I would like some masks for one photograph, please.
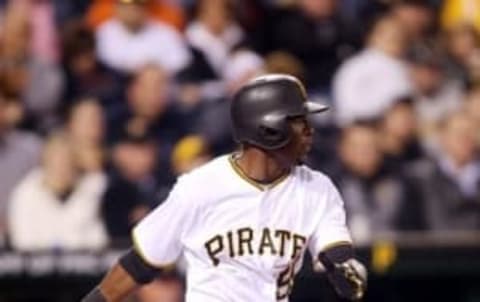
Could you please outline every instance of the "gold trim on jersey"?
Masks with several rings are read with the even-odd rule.
[[[175,263],[159,264],[152,263],[145,255],[145,254],[142,250],[135,235],[135,233],[132,229],[131,234],[133,244],[133,248],[144,262],[150,266],[154,268],[159,269],[165,271],[172,271],[175,269],[176,265]]]
[[[347,245],[352,246],[352,242],[346,241],[336,241],[338,242],[334,242],[330,244],[329,244],[323,248],[321,252],[324,252],[330,249],[335,248],[340,246],[344,246]]]
[[[290,174],[291,173],[285,173],[287,174],[283,175],[274,181],[268,184],[264,184],[254,180],[246,175],[244,171],[243,171],[235,160],[234,156],[236,155],[234,154],[233,154],[228,157],[229,162],[231,166],[238,176],[244,180],[248,183],[261,191],[266,191],[264,190],[270,189],[276,186],[282,182],[287,179]]]

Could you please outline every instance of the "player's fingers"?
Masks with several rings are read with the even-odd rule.
[[[352,284],[353,288],[353,295],[355,300],[359,300],[363,297],[366,285],[365,281],[362,277],[360,272],[350,263],[343,263],[339,265],[338,264],[337,268],[342,271],[347,280]]]

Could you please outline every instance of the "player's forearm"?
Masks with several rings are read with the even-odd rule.
[[[101,282],[99,286],[83,299],[82,302],[119,302],[121,301],[134,291],[137,286],[136,282],[132,278],[128,273],[121,265],[118,264],[113,267]]]
[[[116,264],[100,284],[100,289],[106,298],[106,301],[110,302],[114,302],[121,301],[125,298],[136,289],[138,285],[126,270],[119,264]]]
[[[102,281],[99,286],[95,289],[86,297],[81,302],[119,302],[135,290],[139,285],[149,283],[162,272],[162,270],[154,267],[145,261],[134,249],[129,249],[120,259],[118,263],[110,271]]]

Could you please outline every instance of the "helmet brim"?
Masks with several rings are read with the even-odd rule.
[[[312,114],[324,112],[328,110],[329,110],[329,106],[319,103],[310,101],[306,101],[308,102],[305,102],[305,106],[307,114]]]

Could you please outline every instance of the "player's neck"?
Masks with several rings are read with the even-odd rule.
[[[289,172],[289,168],[283,167],[271,155],[262,150],[254,148],[249,148],[242,151],[237,158],[236,161],[237,164],[244,174],[253,180],[262,183],[267,184],[275,181],[280,178],[284,176]]]

